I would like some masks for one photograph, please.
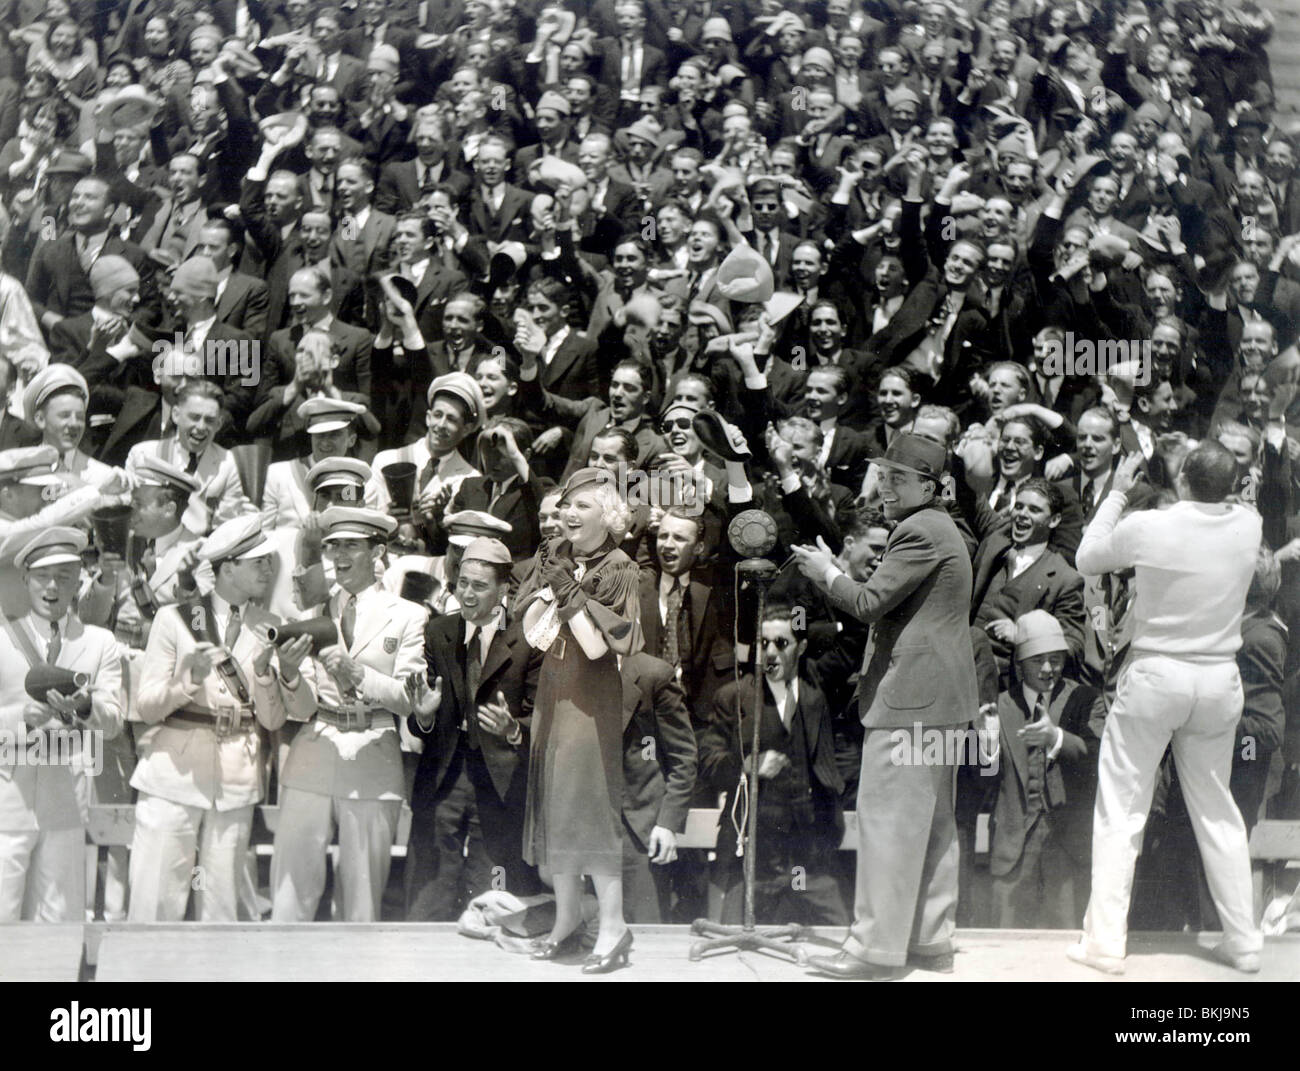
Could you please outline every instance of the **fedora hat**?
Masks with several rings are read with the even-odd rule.
[[[896,435],[883,456],[870,459],[874,464],[909,472],[922,477],[938,481],[944,473],[947,460],[947,451],[944,445],[918,435],[907,433]]]
[[[162,105],[147,89],[137,84],[131,84],[103,97],[94,110],[99,127],[104,130],[111,131],[150,124]]]

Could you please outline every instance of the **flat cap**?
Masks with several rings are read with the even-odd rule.
[[[204,541],[199,554],[200,558],[214,565],[227,560],[240,560],[270,555],[275,549],[264,533],[261,515],[255,513],[238,516],[221,524]]]
[[[473,539],[465,549],[462,556],[462,562],[473,561],[481,561],[508,566],[512,565],[512,559],[509,551],[499,539],[481,536]]]
[[[151,455],[143,455],[136,466],[135,475],[140,484],[165,487],[183,491],[192,494],[202,490],[202,482],[192,475],[173,465],[159,457]]]

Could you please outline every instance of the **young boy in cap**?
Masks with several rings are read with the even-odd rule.
[[[512,557],[501,540],[479,536],[465,548],[456,582],[457,612],[432,618],[423,632],[429,691],[415,686],[419,700],[407,726],[425,743],[412,792],[412,828],[407,857],[407,919],[413,921],[453,921],[470,899],[492,888],[503,888],[516,895],[530,895],[538,889],[536,872],[522,861],[522,842],[528,754],[527,733],[542,657],[526,643],[517,622],[508,621],[503,603],[510,585]]]
[[[68,474],[70,486],[99,486],[108,482],[113,474],[112,468],[93,459],[79,449],[86,427],[86,413],[89,396],[88,381],[78,372],[67,364],[51,364],[35,376],[23,392],[24,418],[42,431],[42,442],[58,450],[57,472]]]
[[[406,679],[424,673],[424,608],[383,589],[375,572],[398,522],[378,511],[335,506],[323,512],[325,551],[334,563],[337,587],[326,603],[312,610],[336,623],[339,640],[312,659],[311,670],[319,700],[314,721],[297,734],[281,774],[280,815],[272,870],[273,920],[279,922],[314,920],[325,881],[325,855],[335,827],[338,831],[339,857],[336,873],[344,920],[353,922],[378,921],[405,786],[396,720],[412,712]]]
[[[0,763],[0,923],[22,920],[84,922],[85,892],[83,807],[75,790],[74,769],[68,761],[52,762],[56,747],[71,747],[67,757],[75,759],[93,730],[110,739],[120,732],[123,718],[121,666],[116,643],[109,631],[81,623],[74,610],[87,536],[74,528],[52,527],[32,538],[16,556],[32,610],[0,624],[0,732],[11,749],[26,748],[25,761]],[[36,667],[55,667],[87,675],[88,682],[69,695],[50,689],[41,701],[28,696],[25,685],[28,673]],[[46,762],[35,762],[35,748],[45,746]]]
[[[1097,760],[1106,706],[1099,690],[1062,678],[1070,648],[1060,623],[1048,611],[1037,609],[1017,619],[1014,650],[1016,679],[1010,688],[999,695],[995,710],[984,713],[981,728],[981,764],[999,778],[992,822],[991,862],[994,926],[1016,928],[1073,928],[1081,924],[1090,885],[1092,815],[1096,789]]]
[[[130,783],[139,791],[130,865],[130,921],[180,921],[194,886],[196,917],[201,921],[236,921],[239,890],[255,805],[264,797],[266,786],[263,732],[278,729],[290,715],[304,720],[315,710],[316,697],[298,669],[310,647],[310,639],[302,636],[274,648],[264,637],[266,628],[281,622],[252,601],[264,597],[272,577],[271,549],[254,514],[224,522],[205,541],[199,556],[212,567],[216,583],[212,592],[160,610],[150,632],[141,675],[138,713],[150,726],[139,740],[139,762]]]

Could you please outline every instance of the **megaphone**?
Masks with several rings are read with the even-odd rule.
[[[416,464],[409,462],[396,462],[385,466],[380,470],[394,508],[399,511],[405,511],[410,509],[414,500],[417,472]]]
[[[305,634],[312,639],[312,653],[318,655],[326,647],[338,644],[340,640],[335,621],[322,615],[266,628],[268,641],[278,646]]]
[[[129,525],[132,508],[128,503],[101,507],[91,513],[91,523],[95,545],[100,554],[113,554],[126,559],[128,548]]]
[[[245,495],[259,511],[262,506],[268,469],[271,461],[271,447],[265,443],[252,443],[232,447],[230,451]]]
[[[64,696],[72,695],[89,685],[90,679],[87,674],[41,663],[30,668],[25,678],[24,687],[28,695],[33,699],[42,703],[46,702],[47,692],[53,690]],[[91,701],[87,694],[77,701],[76,713],[79,718],[83,719],[89,716],[91,709]]]
[[[403,578],[399,594],[401,598],[421,605],[425,605],[434,592],[436,584],[435,578],[431,574],[420,572],[407,572]]]

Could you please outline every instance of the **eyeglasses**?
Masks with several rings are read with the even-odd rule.
[[[661,426],[661,430],[665,432],[670,432],[674,430],[685,430],[690,429],[693,425],[693,418],[679,417],[664,420]]]

